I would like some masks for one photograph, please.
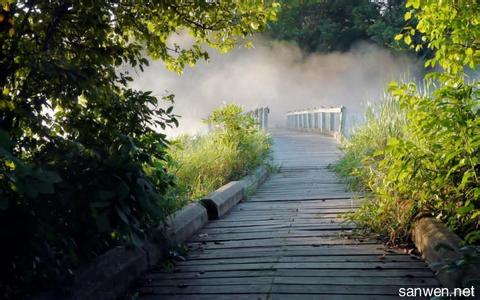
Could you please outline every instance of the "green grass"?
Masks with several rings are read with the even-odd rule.
[[[239,179],[268,161],[271,144],[271,138],[265,131],[256,129],[255,124],[246,116],[241,111],[237,109],[229,115],[238,126],[224,126],[225,120],[219,120],[217,129],[204,135],[191,136],[185,135],[178,138],[172,143],[169,154],[174,162],[169,166],[169,171],[175,174],[177,179],[177,197],[181,203],[196,200],[205,196],[230,181]],[[220,109],[225,115],[231,107],[227,106]],[[233,121],[228,118],[228,122]]]
[[[395,101],[392,96],[385,94],[382,100],[368,107],[365,114],[365,123],[361,126],[355,129],[349,138],[342,141],[343,158],[334,166],[334,170],[341,175],[345,182],[354,190],[364,190],[369,188],[367,180],[375,171],[375,166],[378,161],[372,158],[373,154],[383,151],[387,144],[388,139],[392,137],[400,138],[404,133],[403,128],[406,122],[405,113],[401,111],[398,101]]]

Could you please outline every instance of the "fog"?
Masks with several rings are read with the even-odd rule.
[[[390,51],[365,43],[356,44],[348,53],[313,54],[307,55],[294,45],[262,38],[254,38],[254,48],[248,49],[240,47],[223,55],[214,50],[209,51],[210,57],[209,62],[201,61],[191,68],[187,67],[182,75],[166,70],[162,62],[154,60],[143,73],[137,73],[132,87],[152,91],[159,97],[168,93],[175,93],[175,113],[181,116],[179,129],[167,132],[172,135],[183,133],[196,133],[205,129],[201,121],[215,108],[225,103],[236,103],[241,105],[247,110],[263,106],[270,106],[270,127],[281,127],[285,125],[285,113],[290,110],[315,107],[344,105],[347,109],[347,127],[358,122],[365,107],[370,103],[380,99],[388,82],[407,77],[413,80],[420,75],[422,64],[403,54],[394,54]]]

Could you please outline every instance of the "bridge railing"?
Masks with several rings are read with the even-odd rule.
[[[262,108],[257,108],[253,110],[246,112],[246,114],[252,116],[255,121],[258,125],[260,129],[264,129],[268,128],[268,116],[270,111],[268,107],[260,107]]]
[[[345,109],[344,105],[339,107],[325,107],[291,111],[287,113],[287,128],[296,130],[315,131],[338,138],[345,135]]]

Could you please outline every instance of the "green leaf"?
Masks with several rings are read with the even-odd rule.
[[[404,35],[404,42],[408,45],[410,45],[412,42],[411,36],[410,35],[406,35],[405,37]]]
[[[412,17],[412,12],[408,11],[409,12],[406,12],[404,16],[404,20],[407,21],[411,19]]]

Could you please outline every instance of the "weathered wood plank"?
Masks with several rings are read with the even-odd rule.
[[[260,277],[264,276],[277,277],[348,277],[355,278],[366,277],[371,278],[384,277],[407,278],[435,278],[433,273],[427,269],[414,269],[406,270],[390,269],[378,270],[374,269],[360,270],[343,270],[339,269],[331,270],[299,269],[281,269],[277,270],[241,270],[219,271],[200,271],[182,272],[177,270],[176,272],[160,272],[156,271],[149,274],[145,278],[145,280],[168,279],[177,279],[213,278],[236,277]]]
[[[354,294],[350,295],[340,294],[335,295],[329,294],[330,295],[324,294],[320,295],[316,294],[270,294],[268,299],[275,300],[293,300],[291,299],[300,300],[316,300],[320,299],[325,300],[382,300],[403,299],[398,296],[388,295],[362,295]],[[417,298],[420,299],[426,299],[424,298]]]
[[[336,294],[347,295],[351,294],[356,295],[388,295],[397,296],[399,292],[399,288],[404,287],[400,285],[305,285],[301,284],[295,285],[291,284],[287,285],[283,284],[274,284],[271,291],[273,293],[284,293],[289,294],[293,293],[314,294]],[[422,287],[422,285],[413,284],[409,287]]]
[[[188,286],[180,285],[172,287],[173,286],[159,287],[143,287],[139,289],[141,293],[162,295],[177,294],[253,294],[266,293],[270,292],[270,285],[254,284],[242,284],[238,285],[229,285],[207,286]]]
[[[259,256],[245,257],[225,258],[195,259],[192,257],[187,261],[178,263],[178,266],[187,265],[199,265],[222,264],[256,263],[277,262],[294,263],[299,262],[303,263],[312,262],[376,262],[380,263],[395,262],[415,262],[420,261],[409,256],[403,255],[388,256],[360,255],[353,256],[347,255],[340,256],[336,255],[314,256],[285,256],[281,251],[275,255],[267,256]],[[423,262],[420,266],[424,266]]]
[[[193,294],[179,295],[162,295],[160,296],[155,294],[147,295],[142,295],[141,299],[144,300],[160,300],[158,299],[165,300],[213,300],[211,299],[218,300],[267,300],[267,294],[220,294],[211,294],[197,295]]]
[[[332,249],[321,249],[310,247],[310,249],[298,249],[300,250],[290,249],[291,250],[273,248],[264,250],[256,248],[239,250],[235,249],[225,249],[205,250],[201,252],[196,252],[189,255],[189,260],[208,259],[240,258],[257,257],[267,257],[279,255],[283,257],[299,257],[303,256],[312,257],[325,257],[325,259],[332,256],[345,256],[349,257],[364,256],[375,256],[381,259],[385,256],[394,259],[398,257],[403,257],[401,258],[407,260],[411,259],[414,260],[416,259],[402,253],[388,253],[383,250],[371,249],[363,249],[359,248],[349,249],[336,248]]]
[[[302,232],[292,230],[288,230],[265,232],[232,233],[205,234],[197,235],[191,239],[194,242],[199,242],[203,241],[207,242],[218,241],[233,241],[238,240],[242,241],[251,240],[255,240],[269,238],[280,238],[303,237],[338,237],[343,233],[352,233],[352,230],[345,230],[340,227],[335,230],[311,231]]]
[[[252,263],[224,264],[202,265],[178,265],[174,270],[178,272],[197,272],[237,270],[266,270],[289,269],[312,269],[319,270],[342,269],[355,270],[353,269],[364,270],[368,269],[372,270],[399,269],[405,270],[406,269],[422,269],[427,268],[424,262],[386,262],[382,263],[374,262],[318,262],[296,263],[275,262],[263,263]]]
[[[347,277],[280,277],[282,276],[275,277],[265,276],[267,277],[235,277],[213,278],[205,278],[171,279],[173,278],[150,280],[144,284],[150,287],[187,285],[192,286],[207,286],[241,284],[271,284],[273,279],[273,284],[317,285],[379,285],[412,286],[412,285],[433,287],[438,285],[438,281],[432,277],[419,278],[399,277],[361,277],[359,278]]]
[[[278,247],[283,246],[303,246],[307,245],[313,247],[324,247],[344,245],[356,245],[369,244],[374,246],[372,247],[378,246],[378,241],[365,239],[366,240],[343,239],[328,237],[321,237],[323,239],[307,237],[291,237],[287,238],[269,238],[253,240],[222,241],[206,242],[193,242],[188,244],[194,249],[207,249],[230,248],[240,248],[263,247],[270,247],[274,246]]]

